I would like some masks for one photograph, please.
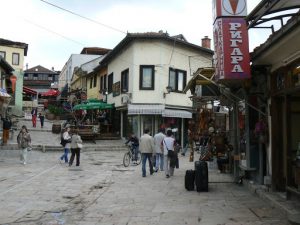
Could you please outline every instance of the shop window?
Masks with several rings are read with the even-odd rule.
[[[181,70],[177,69],[170,68],[169,71],[169,86],[172,87],[172,91],[178,92],[182,92],[186,85],[186,71]]]
[[[6,52],[4,51],[0,51],[0,55],[5,61],[6,57]]]
[[[129,73],[129,69],[125,69],[127,70],[122,71],[121,76],[121,92],[123,93],[128,92],[128,81]]]
[[[112,72],[109,76],[108,74],[108,93],[111,93],[112,92],[113,80],[113,74]]]
[[[154,66],[150,65],[141,65],[140,68],[140,90],[154,90]]]
[[[19,65],[19,55],[20,57],[19,53],[12,53],[12,64],[15,65]]]

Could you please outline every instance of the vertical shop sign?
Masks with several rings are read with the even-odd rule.
[[[242,17],[246,15],[246,0],[214,0],[214,44],[215,50],[214,59],[214,63],[216,71],[216,79],[221,80],[229,80],[246,79],[250,78],[250,61],[248,41],[248,34],[246,21]]]

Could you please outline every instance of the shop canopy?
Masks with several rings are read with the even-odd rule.
[[[37,95],[37,91],[34,90],[28,87],[24,86],[23,87],[23,92],[30,95]]]
[[[59,95],[61,93],[59,91],[54,89],[52,89],[48,90],[48,91],[41,94],[41,96],[47,97],[54,96],[55,97]]]
[[[74,110],[84,110],[101,109],[110,109],[114,108],[114,105],[113,104],[109,104],[104,102],[100,102],[100,101],[98,102],[92,102],[82,103],[74,106],[73,109]]]

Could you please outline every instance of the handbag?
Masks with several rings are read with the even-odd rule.
[[[167,150],[168,150],[168,154],[166,155],[170,158],[173,157],[174,153],[173,150],[170,150],[168,149],[166,144],[164,140],[163,141],[165,145]]]
[[[77,143],[78,148],[82,149],[83,146],[82,143]]]

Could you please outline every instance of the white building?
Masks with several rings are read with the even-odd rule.
[[[189,99],[190,93],[184,94],[183,90],[188,81],[192,78],[192,74],[200,67],[207,67],[212,65],[212,61],[213,51],[207,48],[192,44],[186,41],[182,35],[172,37],[167,34],[162,32],[156,33],[130,33],[100,62],[100,66],[107,67],[107,78],[105,75],[101,81],[101,90],[106,90],[102,92],[107,94],[107,103],[115,103],[116,113],[112,119],[114,123],[119,118],[121,137],[126,137],[132,132],[138,136],[142,136],[144,128],[149,128],[152,135],[156,133],[159,128],[163,127],[167,129],[171,128],[176,131],[175,136],[182,144],[185,140],[186,129],[188,120],[192,118],[192,101]],[[166,87],[170,87],[173,89],[168,93]],[[205,41],[211,42],[206,36]]]

